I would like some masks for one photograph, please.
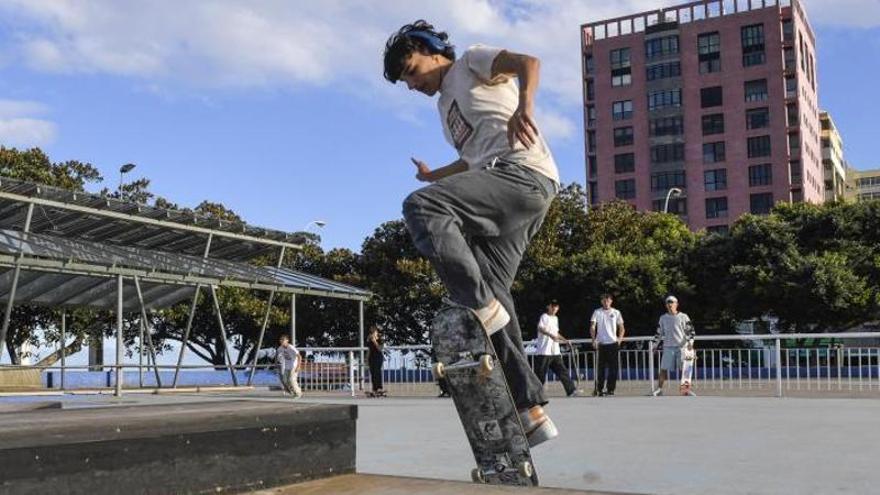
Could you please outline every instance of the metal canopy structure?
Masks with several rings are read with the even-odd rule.
[[[249,225],[245,223],[224,221],[198,215],[190,211],[159,208],[91,193],[73,191],[4,177],[0,177],[0,228],[22,230],[27,216],[28,205],[36,205],[30,227],[31,232],[90,241],[111,245],[127,246],[201,256],[208,237],[212,237],[211,257],[230,260],[249,260],[284,246],[289,249],[298,249],[306,237],[302,235]]]
[[[365,290],[281,267],[286,249],[300,250],[305,236],[200,216],[188,211],[158,208],[101,196],[0,177],[0,299],[5,305],[0,337],[0,359],[5,348],[5,340],[14,304],[21,303],[57,307],[87,307],[116,310],[116,395],[122,394],[123,312],[139,312],[142,323],[148,321],[147,311],[171,306],[191,298],[188,322],[184,331],[173,383],[175,387],[188,340],[200,290],[205,287],[211,296],[221,339],[228,341],[216,291],[219,286],[269,291],[267,306],[256,347],[261,348],[274,296],[278,292],[291,294],[290,321],[291,338],[295,342],[297,294],[346,299],[358,302],[361,349],[364,341],[364,302],[372,295]],[[272,267],[250,265],[246,261],[278,251],[277,265]],[[141,343],[146,340],[155,367],[156,358],[149,327],[141,325]],[[238,384],[227,344],[226,359],[234,384]],[[256,363],[255,354],[248,382],[252,381]],[[65,318],[62,312],[62,341],[65,333]],[[158,367],[154,368],[160,386]]]

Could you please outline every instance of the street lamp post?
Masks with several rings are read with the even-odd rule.
[[[668,213],[668,208],[670,199],[672,196],[679,197],[683,191],[679,188],[673,187],[668,190],[665,200],[664,204],[663,213]]]
[[[304,233],[308,231],[311,225],[315,225],[318,228],[322,228],[326,226],[328,222],[321,220],[315,220],[308,222],[303,229]]]
[[[123,180],[124,175],[134,169],[136,165],[132,163],[128,163],[121,166],[119,170],[120,174],[120,178],[119,182],[118,191],[121,199],[122,194],[122,190]]]

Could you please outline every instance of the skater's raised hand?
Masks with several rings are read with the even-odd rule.
[[[431,170],[429,166],[425,163],[420,160],[411,157],[411,160],[417,169],[416,179],[420,181],[427,182],[431,182]]]
[[[524,146],[528,148],[537,143],[537,137],[538,133],[537,126],[534,120],[533,115],[532,105],[528,103],[521,103],[508,122],[508,130],[507,134],[510,147],[514,148],[516,141],[520,142]]]

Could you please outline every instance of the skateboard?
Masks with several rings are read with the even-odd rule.
[[[679,390],[681,396],[690,395],[692,384],[692,379],[696,357],[696,353],[694,349],[686,346],[681,349],[681,378]]]
[[[477,465],[471,472],[473,482],[502,485],[537,486],[538,482],[530,453],[529,445],[502,369],[494,348],[480,323],[468,308],[452,306],[441,309],[433,320],[430,333],[435,359],[432,371],[435,379],[445,378],[451,395],[473,452]]]
[[[382,398],[387,397],[387,392],[383,390],[383,391],[374,392],[372,391],[368,391],[366,392],[366,396],[370,398]]]

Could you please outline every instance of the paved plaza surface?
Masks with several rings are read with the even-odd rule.
[[[561,431],[561,437],[532,451],[542,486],[597,491],[656,494],[705,493],[738,494],[850,494],[877,493],[880,477],[876,462],[880,457],[880,399],[702,397],[692,398],[668,397],[631,397],[554,399],[547,409]],[[299,400],[310,402],[357,404],[359,408],[357,447],[357,468],[359,473],[468,481],[473,461],[452,402],[448,399],[420,398],[354,399],[342,396],[318,395]],[[242,398],[259,401],[289,400],[272,391],[256,390],[247,392],[186,394],[129,394],[118,400],[109,395],[0,398],[0,409],[30,402],[63,401],[64,408],[224,400]]]

